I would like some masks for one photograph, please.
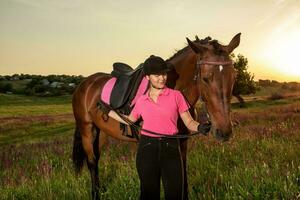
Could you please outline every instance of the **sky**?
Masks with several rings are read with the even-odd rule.
[[[0,75],[15,74],[39,74],[46,75],[51,74],[88,75],[98,72],[111,72],[113,62],[124,62],[134,67],[141,63],[150,55],[158,55],[166,59],[187,45],[186,38],[194,39],[196,34],[200,39],[209,36],[227,45],[235,34],[241,32],[241,44],[233,53],[245,55],[249,62],[248,71],[254,74],[256,80],[261,79],[266,79],[282,81],[300,81],[300,27],[300,0],[197,0],[66,0],[0,0]]]

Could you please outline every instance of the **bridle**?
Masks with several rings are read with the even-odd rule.
[[[225,66],[231,65],[234,63],[231,60],[227,61],[216,61],[202,60],[200,56],[197,56],[196,68],[193,80],[194,80],[195,84],[197,84],[198,80],[201,75],[201,65],[222,66],[222,67]],[[201,102],[203,106],[202,109],[204,113],[206,116],[207,121],[211,122],[210,117],[210,116],[208,112],[206,107],[206,103],[203,99],[201,95],[201,93],[199,90],[199,96],[198,98],[200,102]]]
[[[201,65],[212,65],[216,66],[214,65],[223,66],[231,65],[234,63],[230,60],[231,61],[216,61],[202,60],[200,56],[198,56],[197,59],[196,66],[196,70],[194,75],[194,79],[192,80],[196,81],[198,80],[200,75],[201,69]]]

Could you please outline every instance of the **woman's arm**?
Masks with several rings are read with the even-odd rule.
[[[200,131],[202,134],[207,135],[210,130],[211,126],[211,123],[209,122],[205,122],[205,123],[200,125],[200,123],[199,123],[193,119],[189,111],[186,111],[182,113],[181,112],[180,116],[184,123],[187,128],[192,131]]]
[[[121,123],[123,123],[127,125],[129,124],[123,120],[109,105],[102,101],[99,101],[97,104],[97,108],[103,112],[103,113],[108,115],[110,117],[120,122]],[[126,118],[132,122],[133,123],[137,121],[137,120],[131,113],[129,116],[120,114],[125,118]]]
[[[109,117],[111,117],[116,120],[120,122],[128,125],[128,123],[123,120],[115,111],[111,110],[110,110],[108,114]],[[131,121],[133,123],[137,121],[137,119],[136,119],[130,114],[131,115],[126,116],[128,115],[121,115]]]
[[[180,116],[184,123],[187,128],[192,131],[198,131],[198,126],[201,124],[199,123],[193,119],[189,111],[186,111],[182,113],[181,112]]]

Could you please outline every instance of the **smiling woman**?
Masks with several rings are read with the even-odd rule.
[[[264,56],[267,62],[271,64],[280,74],[293,79],[295,78],[300,80],[300,63],[299,59],[300,45],[300,39],[299,37],[300,33],[300,29],[298,29],[287,33],[280,34],[271,38],[269,43],[264,50]]]

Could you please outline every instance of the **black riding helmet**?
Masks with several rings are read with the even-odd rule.
[[[150,57],[145,60],[144,65],[144,72],[146,75],[157,74],[161,74],[169,72],[171,69],[171,68],[162,58],[157,56],[151,55]]]

